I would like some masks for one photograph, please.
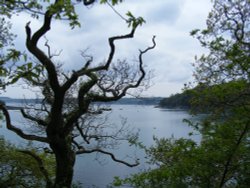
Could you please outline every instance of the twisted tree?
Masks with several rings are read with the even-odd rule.
[[[48,49],[47,53],[38,46],[39,41],[51,30],[52,20],[56,18],[63,20],[65,18],[69,19],[72,27],[79,25],[79,21],[74,9],[75,5],[73,1],[54,0],[45,9],[43,4],[38,1],[32,1],[36,6],[33,4],[29,6],[28,1],[13,1],[12,6],[8,6],[8,1],[3,2],[7,8],[19,11],[23,9],[32,13],[43,17],[43,22],[40,28],[33,32],[29,21],[26,25],[26,46],[28,50],[37,60],[22,66],[16,79],[22,79],[30,85],[41,89],[41,94],[43,97],[42,104],[30,111],[24,109],[20,110],[23,117],[31,122],[31,126],[39,127],[39,130],[44,132],[37,134],[33,133],[29,134],[25,132],[17,126],[13,125],[8,111],[4,105],[0,103],[0,107],[5,117],[7,128],[26,140],[42,142],[48,144],[52,153],[55,155],[56,163],[56,177],[52,187],[71,187],[73,173],[73,169],[76,155],[97,152],[109,155],[114,161],[119,162],[131,167],[138,165],[137,161],[133,164],[117,159],[115,155],[111,152],[102,148],[102,143],[108,140],[131,139],[128,135],[121,138],[122,128],[113,133],[106,133],[102,131],[105,127],[101,124],[96,125],[87,123],[86,118],[94,114],[102,113],[102,108],[96,109],[92,104],[99,102],[105,102],[116,101],[125,96],[130,89],[137,88],[142,85],[146,74],[143,64],[143,55],[155,47],[155,41],[153,36],[152,40],[153,44],[145,49],[139,51],[137,69],[135,70],[127,61],[115,61],[114,56],[116,52],[116,47],[115,42],[122,40],[133,38],[136,30],[144,21],[141,17],[136,18],[129,12],[127,21],[131,29],[128,34],[110,37],[108,40],[110,49],[107,59],[103,62],[97,65],[93,61],[93,57],[88,56],[84,56],[85,62],[82,67],[67,74],[61,72],[54,61],[50,52],[50,46],[46,43]],[[83,1],[85,6],[95,3],[95,1]],[[120,1],[110,2],[114,5]],[[109,1],[99,1],[106,4]],[[50,187],[50,181],[46,186]],[[44,13],[42,11],[46,9]]]

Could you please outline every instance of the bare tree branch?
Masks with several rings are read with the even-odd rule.
[[[109,38],[109,42],[110,50],[108,58],[105,64],[100,66],[89,69],[88,72],[95,72],[103,70],[108,70],[109,67],[113,59],[115,52],[115,46],[114,42],[118,40],[120,40],[132,38],[134,37],[134,34],[136,30],[138,25],[137,25],[131,29],[130,33],[129,33],[125,35],[111,37]]]
[[[48,139],[46,137],[42,137],[34,135],[26,134],[20,129],[12,125],[11,122],[10,116],[8,111],[4,105],[2,104],[0,104],[0,111],[1,109],[5,117],[6,123],[6,125],[7,129],[8,129],[14,132],[19,136],[22,138],[26,139],[27,140],[39,141],[40,142],[49,143]]]
[[[79,70],[74,72],[69,80],[64,84],[63,89],[64,91],[68,89],[73,84],[77,81],[79,77],[87,74],[91,74],[94,72],[100,71],[103,70],[107,70],[112,62],[115,52],[115,46],[114,42],[117,40],[119,40],[133,38],[137,27],[133,27],[130,33],[125,35],[110,37],[109,40],[110,51],[109,54],[108,59],[105,64],[105,65],[98,66],[93,68],[87,69],[90,62],[94,59],[90,58],[84,67]]]
[[[90,64],[93,60],[93,57],[90,57],[86,62],[84,67],[77,71],[73,71],[73,72],[70,78],[68,78],[66,82],[63,84],[62,89],[65,92],[77,81],[80,76],[85,76],[83,75],[91,74],[90,72],[89,74],[88,68]]]
[[[37,124],[41,125],[45,127],[47,126],[47,123],[43,120],[32,116],[26,113],[24,109],[22,109],[20,110],[23,117],[37,123]]]
[[[61,50],[57,53],[56,51],[53,55],[51,52],[51,47],[50,47],[48,39],[45,37],[46,41],[44,45],[45,46],[46,46],[48,50],[47,54],[48,52],[48,57],[51,59],[56,56],[60,56],[61,52],[63,51]]]
[[[137,160],[136,163],[132,164],[129,163],[122,160],[117,159],[113,153],[109,152],[99,149],[87,150],[82,149],[76,152],[77,155],[85,153],[92,153],[97,152],[108,155],[112,158],[112,160],[116,162],[121,163],[129,167],[134,167],[139,165],[139,163]]]
[[[26,34],[27,36],[26,41],[26,45],[29,51],[44,65],[48,73],[49,78],[51,87],[54,90],[52,91],[56,91],[60,88],[59,83],[55,66],[49,57],[45,55],[45,53],[37,47],[37,43],[40,38],[48,31],[50,30],[50,27],[53,14],[51,14],[49,10],[45,13],[44,18],[44,22],[41,28],[35,32],[33,36],[32,35],[30,27],[29,28],[30,23],[29,21],[26,25]]]
[[[89,140],[87,139],[87,135],[83,133],[83,129],[80,127],[78,123],[77,122],[76,127],[84,141],[88,144],[90,144]]]
[[[149,47],[142,51],[140,49],[139,60],[139,69],[141,73],[141,75],[140,77],[135,84],[129,84],[118,94],[113,92],[113,96],[109,97],[102,95],[102,96],[97,94],[93,94],[92,97],[93,101],[98,102],[106,102],[118,100],[125,96],[127,91],[130,89],[135,88],[137,88],[141,83],[145,76],[145,72],[143,66],[143,62],[142,58],[144,54],[148,52],[150,50],[154,49],[156,45],[155,41],[155,37],[154,35],[152,39],[153,45]]]

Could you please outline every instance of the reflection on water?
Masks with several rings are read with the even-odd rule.
[[[193,131],[191,127],[181,121],[186,118],[190,118],[190,115],[186,111],[178,110],[173,110],[154,108],[154,106],[132,105],[112,105],[112,111],[110,112],[108,122],[118,125],[121,124],[121,118],[126,118],[128,125],[136,130],[139,130],[140,134],[140,141],[149,146],[153,144],[153,136],[157,136],[158,138],[175,136],[175,138],[188,137],[189,132]],[[86,187],[92,187],[93,184],[101,188],[112,182],[114,176],[119,176],[124,177],[132,173],[138,172],[146,168],[144,152],[138,149],[132,148],[125,144],[123,144],[113,152],[119,159],[123,159],[127,161],[133,161],[129,156],[135,156],[139,159],[141,163],[139,166],[132,168],[113,162],[110,157],[99,154],[86,154],[77,157],[75,168],[74,180],[82,183]],[[4,127],[0,129],[0,134],[3,135],[7,139],[19,144],[24,144],[25,142],[14,134],[6,130]],[[18,123],[25,127],[25,123],[18,111],[12,111],[11,114],[13,120],[13,124]],[[199,141],[201,137],[197,134],[193,134],[192,139]]]

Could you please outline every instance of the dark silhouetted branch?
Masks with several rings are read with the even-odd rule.
[[[29,24],[30,26],[30,22],[27,23],[25,29],[26,27],[26,34],[27,36],[26,41],[26,45],[28,49],[45,67],[48,73],[49,78],[51,87],[53,91],[58,91],[59,87],[59,83],[55,66],[51,60],[50,57],[46,56],[46,54],[36,46],[40,38],[46,34],[46,32],[50,30],[51,21],[53,16],[49,10],[45,13],[44,17],[44,21],[42,26],[32,35],[32,34]]]
[[[138,79],[136,83],[132,84],[128,84],[118,95],[118,92],[113,92],[113,96],[108,97],[104,95],[93,94],[92,99],[96,102],[104,102],[115,101],[120,99],[125,96],[128,90],[130,89],[139,87],[146,74],[143,67],[143,62],[142,58],[144,54],[148,52],[150,50],[154,49],[156,45],[155,41],[155,37],[154,35],[152,39],[153,45],[149,47],[142,51],[140,49],[139,60],[139,68],[141,75]]]
[[[122,160],[117,159],[114,155],[115,154],[105,151],[104,151],[100,149],[86,150],[83,149],[76,152],[77,156],[79,154],[87,153],[91,153],[98,152],[103,154],[108,155],[112,158],[113,161],[123,164],[129,167],[134,167],[139,165],[139,163],[137,160],[136,163],[132,164],[129,163]]]
[[[8,111],[4,105],[2,104],[0,104],[0,111],[1,109],[5,117],[6,125],[7,129],[8,129],[14,132],[19,136],[22,138],[26,139],[27,140],[32,140],[41,142],[48,143],[48,139],[46,137],[42,137],[34,135],[26,134],[20,129],[12,125],[11,122],[10,116]]]
[[[37,118],[34,117],[28,114],[23,110],[25,109],[22,109],[20,110],[23,117],[37,123],[37,124],[41,125],[45,127],[47,126],[47,123],[41,119]]]

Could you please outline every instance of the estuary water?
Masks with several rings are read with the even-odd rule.
[[[194,131],[193,129],[183,122],[183,119],[187,119],[191,118],[187,111],[155,108],[153,105],[118,105],[114,104],[110,106],[112,110],[108,112],[108,118],[106,123],[119,126],[126,120],[126,126],[135,131],[139,131],[139,141],[145,145],[150,146],[154,144],[153,136],[158,138],[168,137],[182,138],[180,137],[190,138],[189,133]],[[131,147],[127,144],[122,144],[117,148],[112,150],[118,159],[124,160],[132,163],[134,158],[138,159],[141,163],[136,167],[131,168],[119,163],[114,162],[110,157],[98,153],[86,154],[77,156],[75,167],[74,181],[81,183],[83,187],[89,188],[94,187],[98,187],[102,188],[112,182],[114,176],[125,177],[132,173],[139,172],[149,167],[146,162],[145,155],[141,149]],[[27,142],[18,137],[11,132],[5,129],[5,126],[1,126],[0,131],[0,135],[4,136],[6,139],[18,145],[23,145]],[[24,128],[28,128],[18,111],[11,111],[11,116],[13,120],[13,124],[17,123],[22,125]],[[191,138],[197,141],[201,140],[199,134],[193,134]]]

